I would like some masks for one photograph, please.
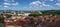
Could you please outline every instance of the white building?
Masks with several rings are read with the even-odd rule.
[[[32,13],[22,13],[24,14],[19,14],[17,15],[27,16]]]

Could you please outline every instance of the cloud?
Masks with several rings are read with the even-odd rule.
[[[60,0],[57,0],[59,1],[60,1]]]
[[[8,8],[8,6],[4,6],[4,8]]]
[[[41,1],[43,2],[39,1],[34,1],[30,3],[29,6],[30,7],[26,7],[23,9],[30,10],[56,10],[60,8],[58,7],[54,7],[54,3],[53,6],[46,2],[47,1]],[[48,0],[50,2],[55,0]]]
[[[41,4],[44,6],[49,6],[51,5]]]
[[[15,0],[12,0],[12,2],[15,2]]]
[[[43,1],[55,1],[53,0],[40,0]]]
[[[8,0],[3,0],[6,1],[10,1]]]
[[[32,2],[28,5],[33,6],[42,6],[40,5],[45,6],[51,6],[47,4],[44,3],[46,2],[35,1],[33,2]]]
[[[56,3],[55,5],[60,6],[60,3]]]
[[[3,6],[1,5],[0,5],[1,8]]]
[[[42,3],[39,1],[33,1],[35,2],[32,2],[28,5],[34,6],[38,6]]]
[[[60,0],[55,0],[55,2],[60,3]]]
[[[12,5],[9,3],[5,2],[4,5]]]
[[[12,3],[12,5],[16,6],[16,5],[20,4],[17,2],[16,3]]]
[[[32,10],[49,10],[54,9],[54,7],[48,4],[47,5],[45,1],[42,2],[38,1],[33,1],[35,2],[32,2],[28,5],[30,5],[29,9]]]
[[[53,1],[55,0],[51,0],[49,1]]]
[[[4,0],[4,2],[11,2],[11,0]]]
[[[3,0],[7,2],[4,2],[4,5],[14,5],[15,6],[19,4],[18,2],[15,2],[15,0]]]

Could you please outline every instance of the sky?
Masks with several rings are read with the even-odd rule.
[[[0,0],[0,10],[60,10],[60,0]]]

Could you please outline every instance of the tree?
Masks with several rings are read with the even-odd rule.
[[[0,17],[0,23],[4,23],[4,18],[2,17]]]
[[[4,17],[0,17],[0,27],[5,27],[4,22]]]
[[[48,14],[56,15],[60,15],[60,10],[49,10],[41,12],[45,15]]]
[[[40,12],[33,12],[28,16],[32,16],[36,17],[41,15]]]
[[[11,15],[7,14],[6,17],[9,18],[13,15]]]

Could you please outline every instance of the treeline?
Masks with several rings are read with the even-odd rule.
[[[60,15],[60,10],[48,10],[46,11],[42,11],[43,14],[49,14],[56,15]]]
[[[60,15],[60,10],[45,10],[47,11],[42,11],[38,12],[40,11],[30,12],[32,13],[28,16],[34,16],[34,17],[42,15]]]

